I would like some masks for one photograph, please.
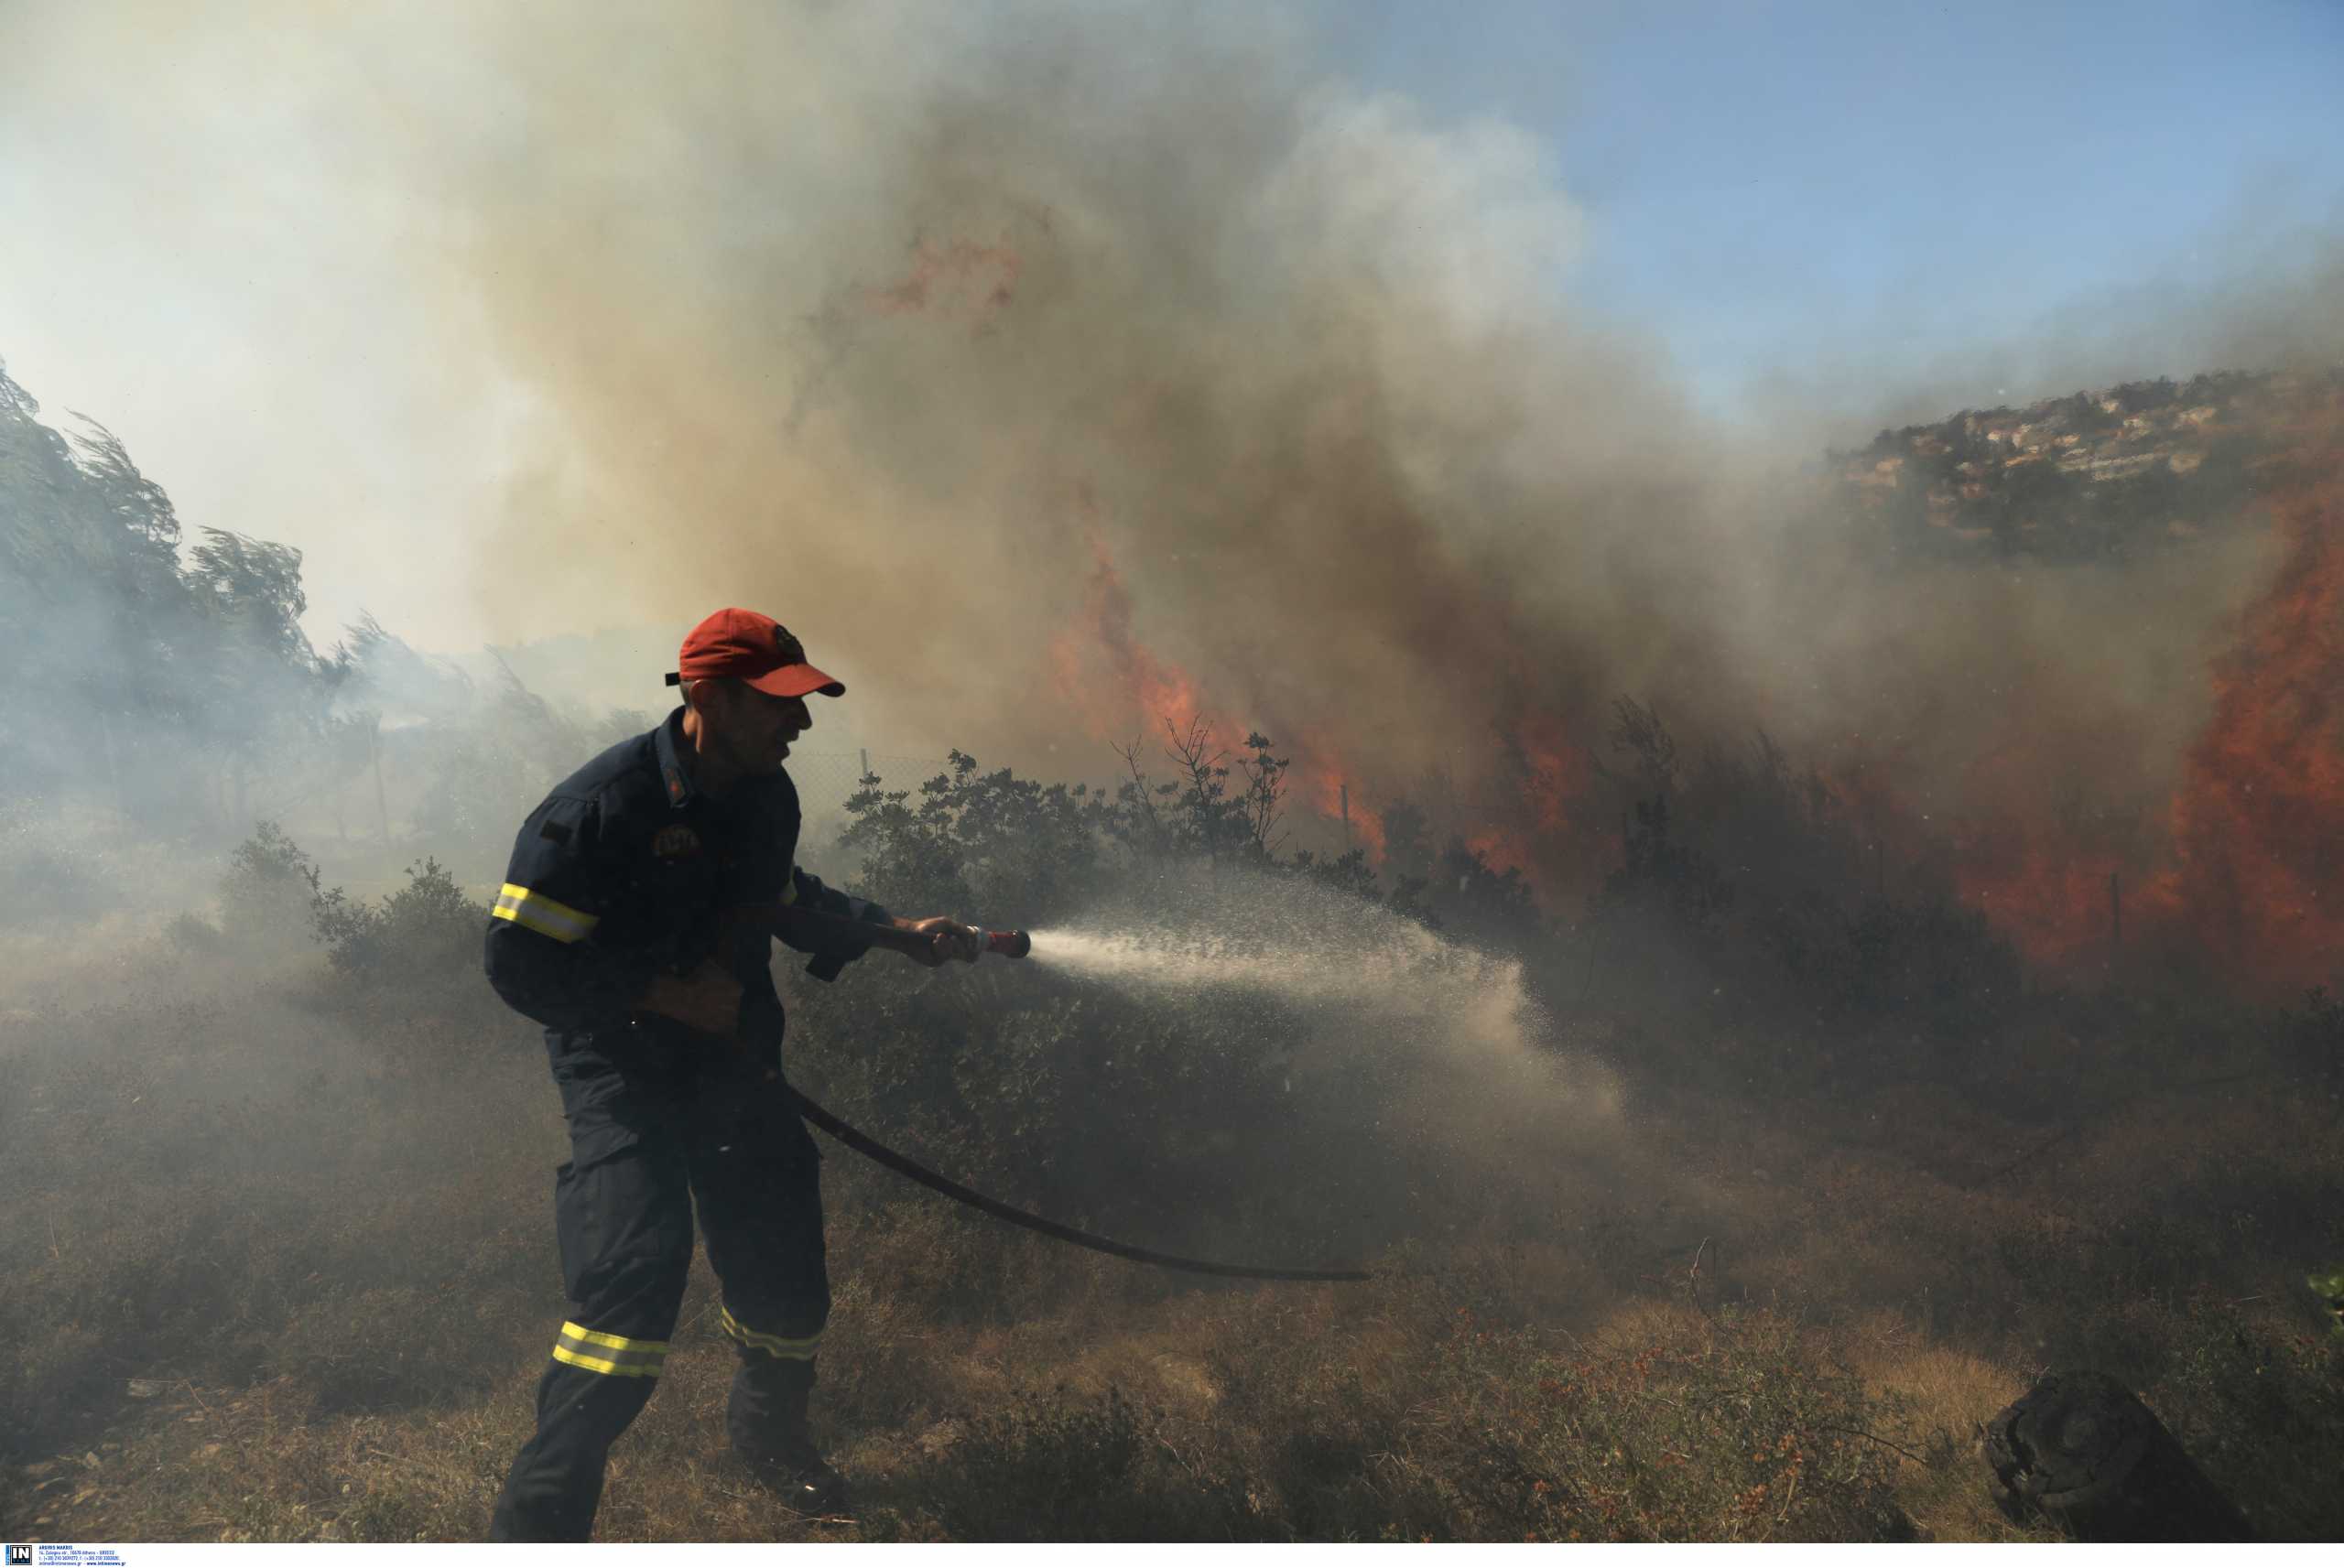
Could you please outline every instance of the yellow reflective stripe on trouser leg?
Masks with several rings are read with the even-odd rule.
[[[669,1347],[668,1342],[634,1339],[586,1329],[577,1324],[565,1322],[552,1353],[554,1359],[604,1375],[656,1378],[660,1372]]]
[[[823,1334],[819,1328],[811,1336],[795,1339],[760,1333],[747,1328],[720,1304],[720,1323],[724,1333],[744,1346],[763,1351],[779,1359],[809,1360],[814,1357]]]
[[[563,943],[574,942],[589,935],[599,922],[599,916],[588,914],[531,890],[509,882],[504,884],[491,914],[494,917],[508,920]]]

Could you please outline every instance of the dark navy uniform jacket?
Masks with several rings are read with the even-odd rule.
[[[726,911],[743,903],[795,903],[863,922],[887,924],[884,909],[826,886],[794,864],[802,816],[794,785],[783,773],[743,781],[720,800],[695,789],[678,708],[658,729],[610,748],[558,785],[522,826],[487,934],[487,977],[507,1004],[545,1025],[556,1053],[570,1036],[696,1037],[663,1018],[635,1015],[634,1004],[657,970],[686,970],[711,956],[725,963],[744,989],[740,1038],[753,1057],[777,1066],[784,1013],[771,979],[768,935],[723,923]],[[869,948],[848,929],[810,947],[808,972],[826,981]]]

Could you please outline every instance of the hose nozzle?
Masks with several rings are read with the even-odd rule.
[[[1013,958],[1025,958],[1031,953],[1031,941],[1027,933],[1022,931],[998,932],[985,932],[987,952]]]

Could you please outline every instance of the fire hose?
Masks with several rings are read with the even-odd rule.
[[[789,1091],[804,1119],[851,1149],[910,1179],[960,1204],[1015,1226],[1076,1246],[1126,1260],[1179,1271],[1232,1278],[1309,1281],[1362,1281],[1373,1277],[1367,1271],[1253,1267],[1184,1258],[1118,1241],[1025,1211],[975,1191],[923,1166],[871,1138],[826,1109],[793,1087]]]
[[[1230,1278],[1295,1281],[1363,1281],[1373,1277],[1369,1271],[1258,1267],[1183,1258],[1102,1237],[1018,1208],[978,1192],[926,1167],[862,1132],[791,1086],[785,1086],[804,1119],[847,1147],[889,1169],[958,1203],[1009,1224],[1075,1246],[1133,1261],[1184,1271]],[[809,925],[847,924],[815,912],[766,906],[755,912],[771,930],[787,924],[802,935]],[[982,952],[1015,958],[1026,957],[1032,946],[1026,932],[986,932]],[[878,944],[904,951],[912,934],[863,925],[853,934],[863,940],[882,933]]]

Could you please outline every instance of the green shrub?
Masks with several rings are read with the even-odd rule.
[[[412,990],[440,986],[467,968],[478,969],[488,909],[467,895],[435,859],[407,867],[407,885],[373,903],[350,899],[340,887],[316,896],[311,910],[312,929],[337,973],[365,988],[397,987]]]
[[[317,864],[273,820],[256,822],[254,834],[233,851],[219,893],[223,933],[231,944],[249,951],[269,951],[297,946],[308,933],[312,906],[320,892],[320,874]]]

